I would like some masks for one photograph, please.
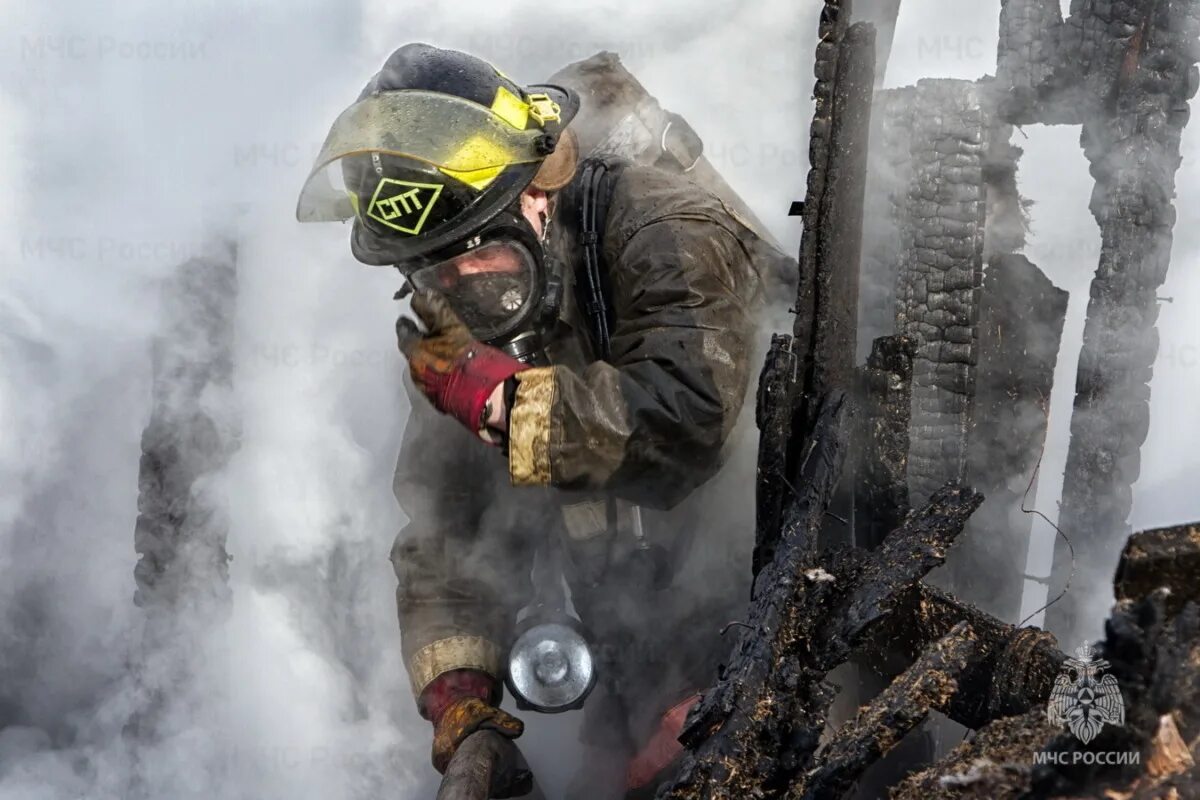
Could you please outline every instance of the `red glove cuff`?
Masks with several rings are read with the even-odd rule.
[[[490,675],[482,671],[471,669],[460,669],[443,673],[425,688],[418,701],[418,708],[422,716],[431,721],[436,726],[447,708],[458,700],[469,697],[476,697],[494,706],[500,702],[499,683]]]
[[[488,399],[497,386],[528,366],[496,348],[477,343],[465,349],[448,372],[442,374],[428,369],[423,377],[423,382],[438,408],[457,419],[473,432],[480,431],[484,422],[483,415]]]

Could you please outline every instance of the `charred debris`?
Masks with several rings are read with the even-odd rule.
[[[1057,0],[1004,0],[997,73],[974,81],[929,79],[901,89],[879,90],[900,2],[826,0],[820,24],[807,194],[792,210],[804,220],[794,331],[774,337],[758,390],[759,457],[756,574],[750,607],[722,673],[687,721],[684,764],[659,799],[712,798],[1093,798],[1103,800],[1200,798],[1200,528],[1192,525],[1130,535],[1127,519],[1148,419],[1149,380],[1156,355],[1156,294],[1169,265],[1181,136],[1198,83],[1200,3],[1195,0],[1074,1],[1065,20]],[[1078,125],[1096,185],[1090,205],[1103,236],[1080,360],[1060,525],[1074,544],[1074,563],[1063,545],[1050,579],[1052,597],[1075,568],[1075,587],[1047,614],[1048,630],[1019,624],[1030,523],[1022,501],[1035,486],[1068,297],[1022,254],[1028,205],[1017,192],[1015,128],[1032,123]],[[1122,689],[1125,715],[1087,743],[1046,715],[1052,694],[1087,623],[1083,600],[1111,582],[1117,599],[1097,654]],[[893,781],[863,777],[933,714],[965,728],[959,745],[904,767]],[[835,720],[830,672],[847,662],[869,665],[883,687],[844,720]],[[1125,752],[1115,764],[1099,763],[1086,752]]]

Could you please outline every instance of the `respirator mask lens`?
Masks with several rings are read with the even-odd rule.
[[[527,320],[537,300],[538,280],[537,263],[532,253],[521,242],[498,238],[454,257],[416,270],[408,277],[415,288],[432,290],[444,295],[475,337],[484,341],[495,339],[511,332]]]

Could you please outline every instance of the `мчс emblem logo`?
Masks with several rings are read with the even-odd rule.
[[[412,235],[419,235],[444,186],[438,184],[418,183],[384,178],[379,182],[367,210],[367,216],[395,230]]]
[[[1097,657],[1094,649],[1086,642],[1076,649],[1076,657],[1066,659],[1063,672],[1055,680],[1047,710],[1047,718],[1052,725],[1065,725],[1085,745],[1098,735],[1104,724],[1124,725],[1124,703],[1116,678],[1110,674],[1100,674],[1111,665],[1105,660]]]

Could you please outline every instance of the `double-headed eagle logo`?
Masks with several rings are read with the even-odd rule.
[[[1098,735],[1104,724],[1123,725],[1125,712],[1123,699],[1116,678],[1110,674],[1099,674],[1111,666],[1109,662],[1098,657],[1093,647],[1086,642],[1075,650],[1076,658],[1066,658],[1064,670],[1055,680],[1047,710],[1047,718],[1052,725],[1064,725],[1086,745]]]

